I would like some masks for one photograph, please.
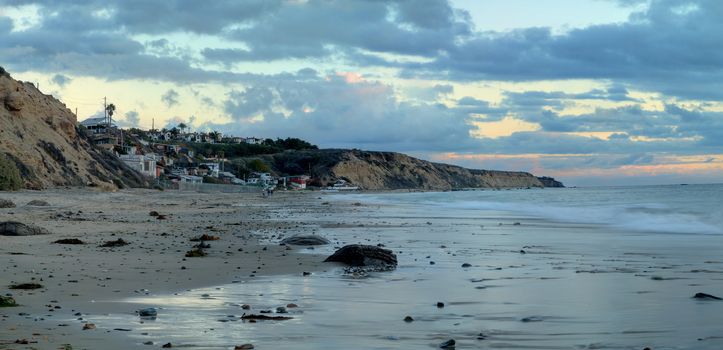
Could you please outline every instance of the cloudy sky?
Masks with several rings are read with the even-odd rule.
[[[100,112],[104,95],[117,106],[119,123],[144,128],[190,124],[193,130],[216,130],[240,136],[299,137],[321,146],[399,151],[427,159],[478,168],[530,171],[538,175],[552,175],[571,185],[588,185],[723,182],[723,2],[718,0],[356,0],[227,0],[205,1],[179,0],[0,0],[0,63],[17,78],[38,83],[42,91],[53,94],[79,113],[80,120]]]

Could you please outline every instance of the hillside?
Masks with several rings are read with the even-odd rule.
[[[421,189],[424,190],[445,190],[470,188],[564,187],[561,183],[551,178],[538,178],[529,173],[519,172],[468,169],[452,165],[429,162],[398,153],[390,152],[377,152],[354,150],[317,150],[291,151],[258,157],[268,164],[275,173],[285,175],[313,174],[313,185],[326,186],[341,178],[367,190]]]
[[[60,186],[108,185],[113,186],[111,182],[123,186],[145,186],[145,180],[137,173],[109,153],[94,147],[82,136],[77,128],[75,115],[61,102],[49,95],[42,94],[33,84],[14,80],[0,68],[0,152],[13,161],[20,171],[26,188],[36,189]]]

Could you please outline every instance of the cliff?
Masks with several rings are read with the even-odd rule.
[[[354,150],[309,150],[305,151],[290,151],[261,157],[276,173],[284,175],[295,175],[312,173],[314,180],[312,184],[318,186],[326,186],[341,178],[366,190],[419,189],[426,190],[447,190],[469,188],[515,188],[538,187],[563,187],[561,183],[551,178],[538,178],[529,173],[519,172],[468,169],[452,165],[429,162],[398,153],[390,152],[377,152]]]
[[[96,148],[80,133],[75,115],[61,102],[49,95],[42,94],[33,84],[14,80],[0,66],[0,152],[15,163],[20,172],[26,188],[36,189],[59,186],[82,186],[90,184],[109,186],[142,186],[146,184],[142,176],[130,168],[106,151]]]

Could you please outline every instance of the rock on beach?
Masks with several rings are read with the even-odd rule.
[[[325,260],[325,262],[338,262],[353,266],[363,267],[366,266],[374,266],[397,267],[397,256],[390,250],[375,246],[369,245],[351,244],[343,247],[339,249]]]
[[[331,243],[329,240],[323,237],[315,235],[298,235],[296,236],[288,237],[282,240],[280,244],[295,245],[305,246],[324,245]]]

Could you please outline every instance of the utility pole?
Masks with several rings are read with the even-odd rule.
[[[104,97],[104,118],[106,122],[108,131],[110,128],[110,123],[108,119],[107,106],[107,99],[108,98]]]

